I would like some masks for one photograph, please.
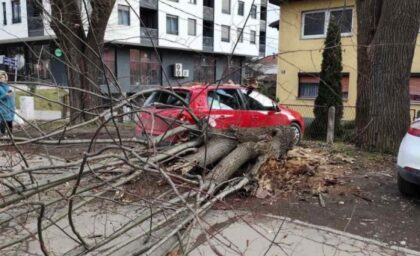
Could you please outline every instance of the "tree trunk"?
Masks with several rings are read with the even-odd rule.
[[[59,45],[63,50],[67,67],[69,92],[70,96],[70,119],[74,122],[79,122],[93,118],[95,113],[100,112],[101,99],[96,94],[100,94],[100,77],[105,77],[106,69],[102,61],[102,52],[104,44],[104,37],[109,18],[115,4],[115,0],[97,0],[85,1],[91,5],[91,11],[89,17],[85,19],[86,14],[84,10],[84,1],[74,0],[50,0],[51,6],[51,20],[50,25],[57,37]]]
[[[357,109],[356,122],[358,137],[356,144],[363,149],[385,152],[395,152],[410,123],[410,113],[409,82],[416,41],[419,29],[420,11],[420,0],[357,0],[358,26],[358,71],[357,94]]]

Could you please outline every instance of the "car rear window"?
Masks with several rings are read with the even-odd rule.
[[[144,104],[144,107],[157,106],[161,108],[165,108],[165,107],[169,108],[174,107],[180,107],[184,106],[184,105],[180,99],[169,93],[164,91],[158,91],[150,94],[147,98]],[[182,98],[189,106],[191,93],[189,91],[183,90],[175,90],[174,93],[178,95],[181,99]]]

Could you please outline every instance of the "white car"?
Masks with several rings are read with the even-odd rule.
[[[400,146],[397,163],[398,187],[401,193],[408,195],[412,195],[419,189],[420,185],[420,119],[417,119],[410,127]]]

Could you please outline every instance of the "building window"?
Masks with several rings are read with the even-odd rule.
[[[250,14],[251,18],[256,19],[257,17],[257,9],[256,5],[252,5],[251,7]]]
[[[231,0],[222,0],[222,13],[229,14],[231,13]]]
[[[6,25],[7,25],[7,21],[6,10],[6,3],[4,2],[2,3],[3,17],[3,24]]]
[[[256,44],[256,31],[252,30],[250,32],[250,43],[252,44]]]
[[[118,24],[121,25],[129,26],[130,24],[130,8],[129,6],[121,5],[119,3],[118,8]]]
[[[243,16],[244,16],[244,3],[243,1],[239,1],[238,4],[238,15]]]
[[[318,95],[319,86],[320,80],[319,74],[299,74],[298,97],[298,98],[309,99],[315,99]],[[349,85],[349,75],[350,74],[346,73],[342,75],[341,83],[342,89],[342,99],[348,99]]]
[[[340,10],[334,10],[330,11],[330,20],[334,19],[339,25],[341,30],[341,33],[344,34],[348,34],[352,32],[352,19],[353,15],[352,13],[352,9],[342,9]]]
[[[194,74],[193,78],[194,82],[213,83],[215,82],[216,78],[216,62],[214,58],[210,57],[196,56],[194,62]]]
[[[49,44],[35,44],[30,46],[31,50],[27,52],[26,62],[27,74],[27,80],[32,81],[45,81],[51,79],[50,61],[51,57],[50,54],[51,50]]]
[[[166,21],[166,28],[167,34],[179,35],[178,34],[178,16],[168,15],[167,14]]]
[[[196,36],[196,20],[194,19],[188,19],[188,35],[192,36]]]
[[[197,4],[197,0],[189,0],[189,3],[192,4]]]
[[[222,25],[222,36],[221,41],[224,42],[230,42],[230,26]]]
[[[160,80],[161,68],[160,63],[157,56],[155,52],[151,51],[141,51],[137,49],[130,49],[130,81],[131,85],[137,86],[142,85],[156,85],[160,84]]]
[[[106,68],[105,72],[108,83],[110,83],[114,82],[116,71],[116,56],[115,58],[116,53],[115,48],[111,48],[105,47],[107,48],[104,48],[102,56],[103,60],[104,65],[105,63]],[[102,82],[103,84],[105,83],[105,79],[104,78]]]
[[[238,42],[241,42],[242,44],[243,40],[243,31],[242,33],[243,29],[241,28],[237,28],[237,38]]]
[[[12,22],[13,24],[17,23],[21,23],[21,7],[20,0],[14,0],[11,2],[12,8]]]
[[[353,9],[345,9],[341,8],[341,9],[326,10],[306,12],[302,13],[302,38],[321,38],[326,36],[328,25],[331,20],[335,20],[339,24],[342,36],[351,35],[352,31],[353,15]]]

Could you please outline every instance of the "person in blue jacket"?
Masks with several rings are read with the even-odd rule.
[[[4,71],[0,70],[0,136],[4,136],[8,132],[12,133],[13,129],[13,123],[15,112],[15,104],[12,91],[9,85],[7,84],[8,80],[8,74]]]

